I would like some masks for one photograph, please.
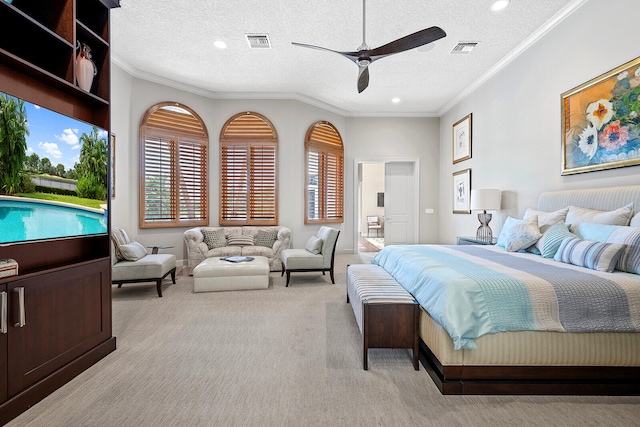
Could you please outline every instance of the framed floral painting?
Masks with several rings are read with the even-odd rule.
[[[454,164],[471,158],[471,146],[472,140],[471,136],[472,126],[472,113],[466,116],[454,124],[452,130],[453,165]]]
[[[471,212],[470,208],[471,180],[471,169],[466,169],[453,173],[453,214],[470,214]]]
[[[562,175],[572,174],[635,165],[640,164],[640,57],[562,94],[562,142],[563,162]]]

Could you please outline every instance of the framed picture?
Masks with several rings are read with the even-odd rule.
[[[470,208],[471,180],[471,169],[466,169],[453,173],[453,214],[470,214],[471,212]]]
[[[452,128],[452,138],[453,160],[454,164],[471,158],[472,132],[472,113],[466,116],[454,124]]]
[[[114,199],[115,197],[115,145],[116,137],[114,133],[111,133],[110,136],[110,175],[110,188],[111,198]]]
[[[562,175],[566,175],[634,165],[640,164],[640,58],[637,58],[562,94]]]

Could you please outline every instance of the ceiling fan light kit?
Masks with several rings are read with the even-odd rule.
[[[352,52],[341,52],[326,48],[313,45],[292,42],[293,45],[308,48],[323,50],[336,53],[352,61],[358,66],[359,70],[357,82],[357,87],[359,94],[368,87],[369,81],[369,72],[368,68],[370,64],[377,60],[393,54],[399,53],[429,44],[446,36],[446,33],[440,28],[435,26],[413,33],[374,49],[370,49],[365,40],[366,30],[366,23],[365,19],[366,9],[366,0],[363,0],[363,41],[361,45],[357,50]]]

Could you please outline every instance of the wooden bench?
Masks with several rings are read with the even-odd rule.
[[[372,264],[356,264],[347,266],[347,303],[351,303],[358,326],[363,336],[363,369],[368,370],[368,348],[411,348],[413,352],[413,364],[415,370],[419,370],[418,354],[419,348],[418,330],[419,318],[419,305],[412,295],[407,291],[388,273],[380,266]]]

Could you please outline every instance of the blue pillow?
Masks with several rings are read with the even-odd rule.
[[[580,222],[572,228],[574,233],[580,238],[584,240],[590,240],[600,242],[607,242],[608,238],[618,229],[625,226],[593,223],[587,222]]]
[[[568,225],[563,222],[558,222],[547,229],[543,235],[536,244],[537,247],[540,251],[540,255],[544,258],[553,258],[558,250],[563,240],[568,237],[578,237],[569,231]]]

